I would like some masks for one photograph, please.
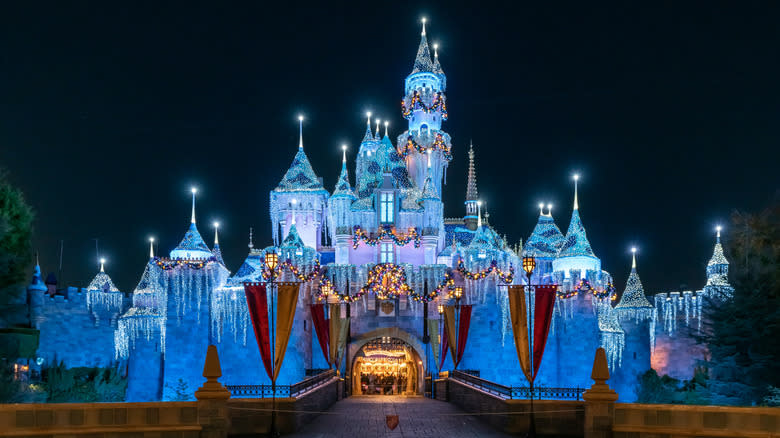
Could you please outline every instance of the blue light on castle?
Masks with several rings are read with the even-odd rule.
[[[511,334],[506,281],[524,283],[522,276],[506,275],[527,255],[538,259],[533,283],[560,285],[551,332],[537,383],[545,387],[584,387],[588,384],[594,349],[606,348],[616,390],[628,402],[634,398],[636,375],[654,366],[672,374],[691,373],[697,356],[689,351],[690,338],[677,330],[680,324],[701,324],[703,296],[729,298],[728,265],[718,239],[707,272],[708,281],[702,291],[661,293],[648,301],[634,259],[627,286],[619,301],[613,282],[589,242],[580,208],[576,175],[572,215],[565,236],[553,220],[552,206],[541,206],[538,221],[525,245],[510,245],[488,222],[478,201],[474,147],[470,147],[464,216],[446,219],[441,196],[447,168],[456,151],[441,124],[447,120],[446,77],[434,46],[432,57],[424,26],[411,73],[406,77],[400,115],[409,122],[406,130],[391,141],[386,123],[383,136],[368,114],[366,130],[358,147],[352,186],[345,148],[334,191],[326,189],[305,153],[302,131],[293,161],[269,196],[272,246],[256,249],[250,233],[248,256],[234,274],[224,265],[215,226],[214,246],[210,249],[197,229],[194,188],[191,221],[180,244],[164,258],[151,252],[139,282],[129,299],[116,289],[103,266],[88,288],[67,290],[67,295],[50,296],[42,285],[39,268],[29,290],[33,321],[41,331],[39,355],[49,362],[63,360],[68,366],[119,365],[127,368],[129,401],[173,399],[176,386],[183,383],[193,390],[203,381],[198,365],[208,344],[217,344],[225,384],[267,384],[246,306],[243,282],[262,281],[264,254],[273,249],[288,266],[279,281],[301,281],[293,331],[278,382],[283,385],[300,381],[308,370],[326,368],[311,321],[309,304],[349,297],[352,338],[340,367],[343,373],[359,376],[369,348],[380,340],[392,339],[403,344],[411,358],[408,391],[422,392],[422,376],[434,370],[433,355],[423,336],[424,308],[434,320],[437,305],[453,299],[446,292],[454,281],[464,286],[462,302],[474,305],[469,342],[459,368],[478,370],[483,378],[507,385],[524,386]],[[372,282],[383,268],[406,280],[402,292]],[[462,272],[488,271],[484,278],[470,278]],[[322,296],[321,285],[326,282],[334,291]],[[354,378],[353,391],[361,392],[360,379]],[[453,367],[448,357],[443,369]]]

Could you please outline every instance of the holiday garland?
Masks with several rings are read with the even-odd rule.
[[[457,266],[457,270],[466,278],[472,280],[480,280],[484,279],[494,271],[500,280],[507,284],[511,284],[514,277],[514,268],[510,265],[508,272],[505,272],[499,268],[495,260],[491,261],[490,266],[480,271],[474,272],[468,271],[465,267],[465,265],[462,259],[458,259]]]
[[[312,271],[308,274],[303,274],[298,267],[296,267],[289,259],[280,264],[280,267],[288,270],[295,276],[297,280],[304,283],[311,281],[319,275],[320,275],[321,267],[319,259],[315,259]],[[265,260],[263,260],[264,269],[263,269],[261,274],[263,279],[267,281],[271,278],[271,273],[265,264]]]
[[[420,153],[425,153],[430,150],[432,151],[439,150],[443,152],[445,158],[449,161],[452,159],[451,148],[447,146],[441,133],[437,133],[432,146],[428,148],[417,143],[411,135],[407,138],[407,142],[404,146],[403,150],[398,154],[405,158],[413,149]]]
[[[157,258],[155,260],[156,265],[160,268],[165,271],[174,269],[178,267],[186,267],[192,269],[203,269],[209,261],[213,261],[216,259],[213,257],[207,259],[185,260],[176,260]]]
[[[373,293],[381,299],[394,298],[407,293],[411,299],[420,302],[431,302],[444,293],[450,294],[454,286],[454,280],[450,272],[445,272],[443,281],[435,288],[427,293],[418,293],[408,285],[404,268],[400,265],[388,263],[376,265],[369,270],[367,283],[355,294],[341,293],[335,288],[333,282],[326,278],[321,278],[320,287],[317,291],[318,300],[327,299],[327,295],[336,295],[341,302],[355,302],[368,292]],[[322,292],[323,289],[331,291],[327,293]]]
[[[430,107],[424,103],[418,91],[414,91],[409,106],[407,107],[405,99],[401,102],[403,118],[409,119],[413,111],[420,110],[427,114],[433,112],[440,111],[442,120],[447,120],[448,116],[446,105],[446,102],[441,92],[438,91]]]
[[[599,288],[593,287],[587,279],[581,279],[575,287],[568,291],[566,291],[559,289],[556,296],[561,299],[566,299],[571,298],[581,293],[592,293],[595,298],[602,299],[612,295],[612,300],[616,300],[617,296],[613,294],[615,290],[613,283],[609,283],[603,288]]]
[[[390,237],[396,245],[403,246],[414,240],[414,247],[419,248],[421,241],[420,235],[415,227],[410,227],[406,235],[398,235],[394,228],[385,227],[381,227],[377,236],[372,239],[369,234],[359,226],[355,226],[353,233],[353,248],[357,249],[361,240],[371,246],[376,246],[381,240]]]

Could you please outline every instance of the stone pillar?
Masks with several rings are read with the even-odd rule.
[[[337,234],[335,240],[334,244],[335,250],[335,264],[349,264],[349,247],[351,244],[351,235],[345,234]]]
[[[221,368],[217,351],[215,345],[209,345],[203,371],[203,375],[206,379],[202,387],[195,392],[198,410],[198,421],[202,428],[200,437],[205,438],[227,438],[230,427],[230,418],[226,401],[230,398],[230,392],[217,380],[221,375]]]
[[[595,355],[591,377],[596,382],[582,395],[585,402],[585,423],[584,438],[609,438],[613,437],[614,411],[615,402],[618,398],[618,394],[609,387],[606,383],[610,376],[605,351],[603,348],[598,348]]]
[[[424,260],[425,264],[436,264],[438,236],[434,235],[429,235],[427,236],[422,236],[422,245],[424,249]]]

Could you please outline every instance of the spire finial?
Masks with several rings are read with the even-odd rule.
[[[481,211],[482,201],[480,200],[477,201],[478,211],[478,222],[477,226],[479,229],[482,225],[482,218]]]
[[[378,137],[379,133],[381,120],[377,118],[376,120],[375,118],[376,127],[376,131],[375,136]]]
[[[195,196],[197,192],[197,188],[193,187],[191,188],[192,198],[192,206],[191,223],[194,224],[196,223],[195,208]]]
[[[716,225],[716,243],[721,243],[720,239],[721,237],[721,232],[722,228],[719,224],[717,227]]]
[[[575,184],[574,205],[573,209],[578,211],[578,186],[579,174],[574,173],[573,177]]]
[[[303,150],[302,128],[302,123],[304,119],[303,115],[299,115],[298,117],[299,125],[299,150]]]
[[[636,247],[632,247],[631,249],[632,255],[632,270],[636,270],[636,255],[637,249]]]
[[[551,210],[553,206],[552,202],[547,204],[548,212],[548,216],[552,217]]]
[[[213,224],[215,231],[214,244],[216,247],[219,243],[218,238],[218,230],[220,225],[219,222],[215,221]]]
[[[425,27],[427,19],[426,17],[423,17],[421,21],[422,21],[422,29],[421,36],[426,36],[426,29]]]
[[[39,253],[40,252],[36,251],[36,266],[39,266],[40,265],[39,260]]]
[[[346,155],[347,145],[345,144],[344,143],[341,147],[343,152],[342,163],[344,165],[346,165]]]
[[[251,226],[249,229],[249,241],[248,246],[251,251],[254,247],[253,242],[253,229]]]
[[[385,130],[385,134],[384,134],[386,138],[388,135],[388,129],[389,121],[385,121],[384,124]]]
[[[292,210],[291,214],[292,218],[291,219],[291,224],[294,225],[296,224],[295,215],[295,207],[297,203],[297,199],[293,198],[291,202],[292,206]]]
[[[105,258],[101,258],[100,261],[100,272],[104,272],[104,270]]]
[[[473,201],[477,200],[478,194],[476,182],[475,161],[475,154],[473,150],[473,142],[470,142],[470,145],[468,153],[469,161],[469,165],[467,179],[467,188],[466,201]]]
[[[434,56],[435,62],[438,58],[438,43],[434,43],[433,45],[434,51]]]
[[[150,249],[149,253],[150,255],[150,259],[153,259],[154,257],[154,237],[150,237],[149,239],[150,245]]]
[[[544,209],[544,203],[540,202],[538,205],[540,210],[540,215],[543,216],[544,216],[543,207]]]

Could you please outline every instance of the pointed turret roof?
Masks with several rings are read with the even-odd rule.
[[[470,147],[468,153],[469,161],[469,165],[467,181],[467,186],[466,201],[473,201],[478,199],[478,194],[476,181],[475,162],[475,155],[473,149],[473,143],[470,143]]]
[[[303,149],[299,148],[290,167],[274,191],[278,192],[293,191],[323,191],[325,190],[320,180],[316,175]]]
[[[615,308],[616,310],[627,309],[635,310],[640,309],[652,309],[653,305],[647,300],[642,284],[637,272],[636,265],[636,258],[634,254],[632,264],[632,268],[628,278],[626,288],[619,302]]]
[[[264,252],[261,250],[256,250],[252,249],[233,277],[229,278],[226,284],[229,286],[242,286],[244,282],[258,281],[262,280],[262,273],[263,265],[262,260]]]
[[[105,273],[104,268],[101,262],[101,269],[89,284],[86,290],[91,291],[119,292],[109,276]]]
[[[716,243],[714,247],[713,254],[711,258],[708,263],[708,266],[723,265],[729,265],[728,261],[725,257],[723,251],[720,238],[720,229],[718,229],[717,234]]]
[[[205,243],[197,228],[196,223],[191,222],[190,226],[179,245],[173,250],[176,251],[203,252],[210,253],[212,252]]]
[[[523,248],[523,256],[529,256],[547,258],[555,258],[564,243],[564,237],[560,230],[555,223],[551,213],[545,214],[540,211],[538,221],[532,233]]]
[[[369,111],[367,114],[367,120],[366,131],[363,138],[361,142],[362,143],[372,142],[375,141],[374,136],[372,132],[371,125],[371,114]]]
[[[438,54],[438,48],[436,44],[434,44],[434,55],[433,72],[440,75],[444,75],[444,73],[439,61]]]
[[[139,282],[133,292],[133,294],[153,293],[156,292],[159,285],[154,277],[153,273],[154,269],[154,263],[155,262],[151,261],[145,265],[145,269]]]
[[[303,248],[305,245],[298,233],[295,224],[292,224],[289,231],[287,236],[283,241],[281,247],[288,247]]]
[[[331,197],[343,197],[356,198],[349,182],[349,177],[346,162],[346,148],[343,152],[342,166],[340,174],[333,193]]]
[[[423,190],[422,195],[420,199],[423,200],[429,199],[430,200],[439,200],[440,198],[436,187],[431,178],[430,172],[429,172],[424,182]]]
[[[571,219],[564,242],[559,251],[558,257],[575,257],[577,256],[596,257],[587,238],[586,232],[581,220],[579,213],[578,194],[577,186],[578,176],[575,174],[575,183],[574,206]]]
[[[426,35],[425,26],[425,21],[423,21],[423,25],[420,42],[414,64],[412,74],[420,72],[433,72],[434,68]]]
[[[33,275],[31,282],[27,289],[30,290],[46,291],[47,288],[43,281],[40,267],[37,262],[34,268]]]

